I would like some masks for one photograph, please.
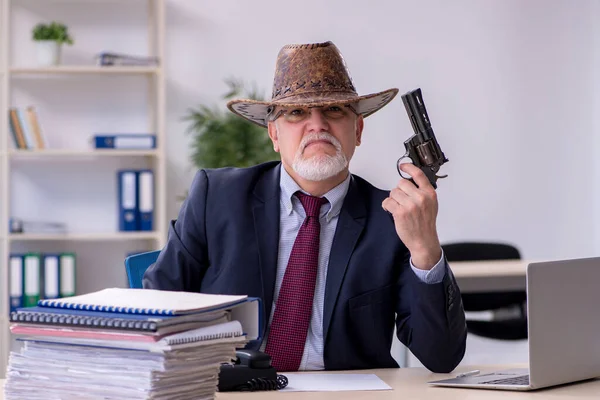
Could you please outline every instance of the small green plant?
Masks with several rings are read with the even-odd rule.
[[[33,30],[33,40],[38,41],[55,41],[61,44],[67,44],[72,45],[74,42],[68,31],[67,25],[54,21],[49,24],[40,23],[35,26]]]
[[[273,150],[273,146],[266,129],[252,123],[232,113],[228,110],[224,111],[216,107],[212,108],[201,105],[194,109],[189,109],[183,120],[191,122],[186,133],[193,135],[191,146],[192,147],[191,160],[196,168],[216,168],[229,166],[246,167],[273,160],[279,160],[279,155]],[[263,100],[254,84],[251,90],[246,90],[243,81],[230,78],[225,81],[230,90],[222,98],[229,99],[245,93],[247,98],[258,100]]]

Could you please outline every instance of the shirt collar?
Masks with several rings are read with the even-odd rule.
[[[349,172],[346,179],[338,185],[329,191],[323,196],[328,200],[330,207],[326,214],[327,223],[328,222],[340,213],[344,199],[349,187],[351,176]],[[287,215],[291,214],[293,210],[293,203],[292,197],[296,191],[301,191],[305,193],[289,174],[281,163],[280,170],[281,168],[280,178],[281,200],[286,210]]]

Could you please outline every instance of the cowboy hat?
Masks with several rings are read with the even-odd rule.
[[[374,113],[390,102],[398,92],[397,87],[380,92],[359,96],[353,84],[347,67],[343,57],[332,41],[322,43],[304,44],[293,44],[284,46],[280,51],[277,58],[271,101],[263,101],[248,99],[235,99],[228,102],[227,107],[234,113],[258,125],[266,127],[268,122],[268,115],[274,106],[293,107],[318,107],[334,104],[354,103],[357,113],[366,117]]]

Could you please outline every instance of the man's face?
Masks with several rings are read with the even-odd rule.
[[[363,117],[356,114],[354,108],[341,104],[311,108],[277,107],[272,113],[274,120],[268,123],[269,134],[275,150],[281,154],[282,163],[294,171],[303,178],[312,181],[321,181],[337,175],[347,169],[356,147],[360,144],[363,127]]]

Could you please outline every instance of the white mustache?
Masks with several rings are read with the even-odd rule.
[[[316,141],[325,140],[329,142],[333,145],[339,150],[341,149],[341,145],[339,141],[332,135],[327,132],[321,132],[314,134],[310,135],[303,138],[300,145],[301,152],[303,152],[307,146],[311,143]]]
[[[334,136],[327,132],[324,131],[303,137],[296,153],[292,167],[299,175],[305,179],[313,181],[322,181],[335,175],[347,168],[348,162],[346,157],[342,150],[341,144]],[[336,149],[336,154],[332,156],[330,155],[316,156],[305,158],[303,154],[306,147],[311,143],[318,140],[329,141]]]

